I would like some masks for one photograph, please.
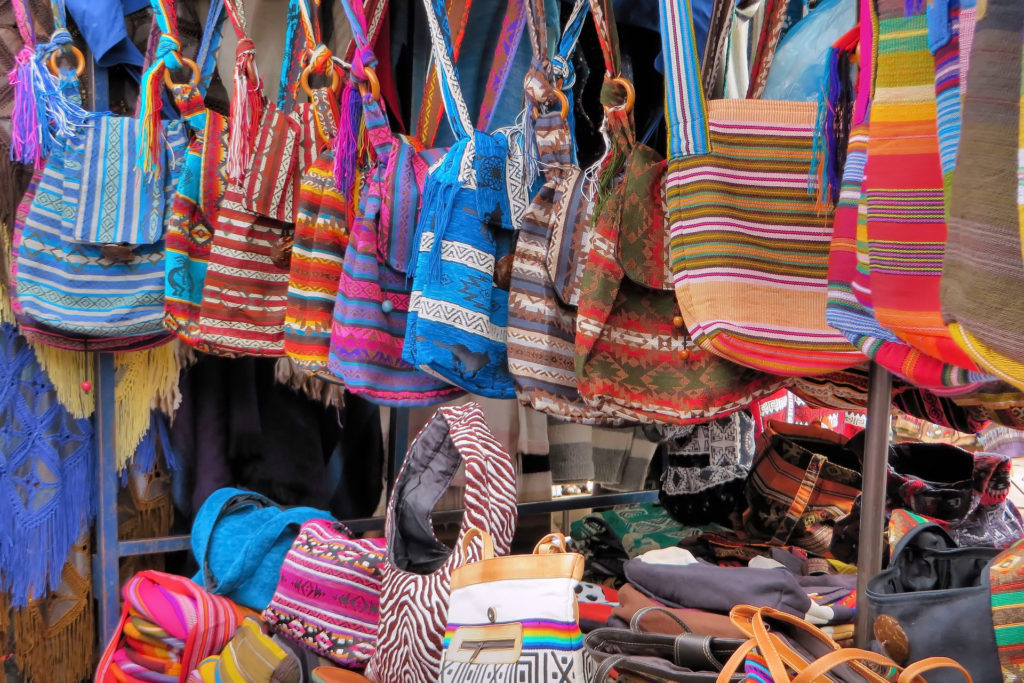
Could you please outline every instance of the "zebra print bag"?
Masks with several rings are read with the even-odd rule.
[[[378,683],[435,683],[441,679],[441,663],[447,618],[452,571],[463,564],[481,561],[480,549],[474,545],[466,554],[454,552],[438,540],[431,529],[430,513],[450,484],[461,464],[465,463],[465,509],[459,534],[459,544],[472,527],[479,527],[493,539],[495,556],[508,555],[516,523],[516,478],[511,457],[490,432],[479,404],[470,403],[460,406],[440,408],[410,446],[390,500],[386,524],[387,549],[382,583],[377,648],[367,670],[367,676]]]

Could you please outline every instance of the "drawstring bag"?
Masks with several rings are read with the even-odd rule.
[[[25,315],[65,335],[105,338],[163,335],[164,299],[164,237],[166,217],[184,157],[187,141],[181,120],[156,121],[154,133],[147,132],[154,125],[145,111],[146,91],[144,87],[138,118],[94,113],[53,146],[24,225],[18,252],[18,301]],[[175,44],[172,37],[162,39],[148,73],[181,56],[166,43]],[[157,164],[150,169],[137,162],[138,149],[147,147],[147,156]],[[158,142],[151,146],[146,139],[153,134]],[[160,27],[173,37],[174,27]]]
[[[508,352],[509,368],[515,382],[518,397],[539,411],[585,424],[621,424],[624,419],[598,407],[591,407],[580,397],[574,366],[574,349],[579,286],[589,242],[594,203],[587,198],[593,181],[575,162],[572,133],[571,88],[575,79],[570,59],[590,6],[582,0],[574,6],[553,61],[548,56],[544,3],[532,1],[528,15],[534,62],[523,87],[528,101],[536,109],[546,106],[551,110],[537,115],[534,124],[538,162],[545,179],[526,212],[516,245],[509,298]],[[556,91],[556,77],[562,84]]]
[[[516,395],[507,364],[506,341],[509,279],[515,236],[527,203],[521,144],[508,128],[489,134],[475,130],[458,81],[444,4],[441,0],[425,0],[434,58],[444,77],[443,93],[448,120],[458,140],[428,175],[417,231],[419,237],[403,360],[468,391],[491,398],[512,398]],[[521,15],[525,10],[525,0],[512,0]]]
[[[228,144],[228,118],[206,107],[203,96],[216,65],[216,48],[219,44],[221,26],[226,16],[223,2],[216,2],[211,5],[197,62],[201,65],[199,81],[195,88],[188,84],[175,84],[172,90],[181,109],[182,118],[193,135],[185,156],[184,165],[169,211],[166,239],[165,294],[165,327],[179,339],[202,350],[202,338],[199,332],[199,313],[214,229],[219,217],[219,206],[227,186],[226,167]]]
[[[820,152],[821,139],[816,142],[818,108],[815,103],[753,99],[719,100],[706,103],[700,86],[690,13],[684,0],[662,0],[662,36],[666,51],[670,164],[667,176],[667,199],[671,225],[671,264],[681,314],[699,347],[750,367],[784,375],[824,374],[861,363],[864,356],[825,322],[828,254],[831,238],[830,178],[836,160]]]
[[[222,355],[284,356],[284,331],[291,247],[295,218],[295,198],[300,175],[313,161],[315,149],[325,129],[312,103],[298,104],[287,114],[264,98],[253,62],[254,46],[246,34],[245,19],[237,0],[224,0],[239,41],[236,57],[227,166],[228,186],[219,207],[200,307],[200,332],[205,350]],[[318,47],[315,24],[303,14],[309,62],[303,77],[307,79],[311,73],[336,75],[334,62],[326,48]],[[291,84],[284,78],[279,88],[286,91]]]
[[[360,4],[343,0],[362,58],[355,61],[352,72],[357,78],[371,162],[364,175],[348,247],[336,286],[328,368],[343,380],[348,390],[380,404],[409,406],[434,404],[462,393],[459,389],[409,364],[402,359],[410,297],[409,282],[412,240],[428,168],[441,154],[436,150],[422,150],[418,140],[392,133],[380,101],[374,65],[376,61],[365,35],[365,21]]]
[[[632,85],[620,75],[617,36],[609,2],[591,0],[591,8],[604,55],[606,72],[601,98],[605,111],[604,133],[608,150],[599,172],[596,190],[593,230],[583,266],[576,323],[575,364],[579,393],[587,403],[627,420],[681,424],[704,421],[736,411],[757,397],[773,393],[779,386],[780,379],[729,362],[693,345],[675,301],[669,270],[663,193],[666,164],[654,150],[637,142],[631,112],[633,102]]]

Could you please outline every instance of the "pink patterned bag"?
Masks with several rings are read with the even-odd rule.
[[[314,519],[305,523],[284,560],[278,585],[271,602],[262,615],[264,620],[283,635],[345,667],[362,669],[373,654],[376,644],[385,542],[384,538],[353,539],[344,524],[325,519]]]

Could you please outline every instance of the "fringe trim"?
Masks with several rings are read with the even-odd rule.
[[[116,466],[119,471],[124,471],[143,437],[150,427],[150,412],[154,408],[175,410],[180,403],[181,395],[178,387],[180,367],[175,346],[171,344],[163,344],[156,347],[140,351],[115,354],[116,379],[115,390],[115,403],[117,411],[117,418],[115,426]]]
[[[339,382],[331,382],[309,372],[287,357],[283,357],[278,360],[275,367],[275,381],[287,387],[329,407],[344,408],[344,385]]]
[[[68,350],[37,343],[30,340],[30,344],[40,365],[54,386],[59,402],[76,418],[85,418],[93,414],[95,403],[93,393],[83,391],[82,382],[94,383],[94,365],[92,355],[85,352]]]
[[[77,683],[91,678],[92,674],[95,632],[91,590],[87,590],[85,605],[69,620],[50,629],[45,622],[37,601],[25,608],[14,610],[12,617],[14,632],[14,654],[15,664],[21,672],[25,683]]]

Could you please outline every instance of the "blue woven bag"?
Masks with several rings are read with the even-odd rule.
[[[514,398],[515,390],[507,365],[506,329],[508,317],[509,277],[515,240],[514,227],[519,224],[527,203],[521,141],[510,128],[489,134],[474,130],[460,87],[452,55],[450,33],[443,0],[424,0],[435,61],[439,64],[444,107],[457,140],[427,178],[417,230],[419,249],[416,259],[403,358],[407,362],[475,394],[496,398]]]

